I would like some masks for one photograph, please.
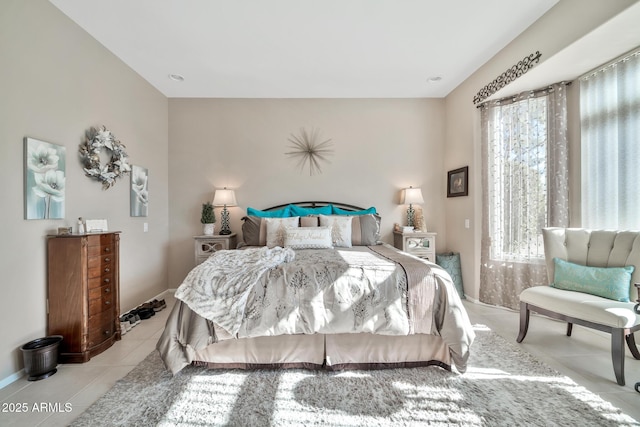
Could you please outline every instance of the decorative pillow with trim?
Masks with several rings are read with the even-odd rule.
[[[266,244],[270,249],[277,246],[284,247],[284,242],[287,228],[297,228],[299,223],[299,217],[282,218],[263,218],[266,225]]]
[[[319,215],[320,222],[320,226],[325,226],[330,228],[332,242],[334,247],[352,247],[352,216],[331,216]]]
[[[286,228],[286,232],[284,240],[284,246],[293,248],[294,249],[323,249],[332,247],[331,230],[327,227],[296,227],[294,228]]]
[[[634,266],[617,267],[594,267],[575,264],[558,258],[554,258],[555,271],[554,272],[554,281],[550,286],[560,289],[585,293],[621,302],[629,302],[630,289],[631,283],[631,277],[634,270]]]
[[[284,218],[291,217],[292,215],[290,206],[287,206],[281,209],[270,211],[263,211],[249,207],[247,209],[247,216],[252,216],[264,218]]]

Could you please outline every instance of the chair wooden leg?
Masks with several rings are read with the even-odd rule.
[[[618,384],[622,386],[625,386],[624,369],[625,356],[624,337],[624,330],[620,328],[613,328],[611,334],[611,352],[615,376]]]
[[[571,336],[572,332],[573,323],[567,323],[567,329],[566,334],[567,336]]]
[[[527,333],[528,329],[530,314],[527,303],[521,302],[520,305],[520,327],[519,334],[517,338],[517,343],[521,343],[525,337]]]
[[[630,333],[630,334],[626,336],[626,341],[629,348],[632,354],[635,359],[640,360],[640,352],[636,345],[635,340],[634,333]]]

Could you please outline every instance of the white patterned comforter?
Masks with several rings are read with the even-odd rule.
[[[398,264],[371,251],[316,249],[293,250],[278,247],[271,249],[265,247],[242,250],[219,251],[191,271],[176,293],[176,297],[186,303],[193,311],[217,325],[235,338],[289,334],[344,333],[364,332],[387,335],[406,335],[411,332],[407,304],[407,279],[403,268]]]

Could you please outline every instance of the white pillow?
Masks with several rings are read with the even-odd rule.
[[[266,245],[270,248],[277,246],[284,247],[284,240],[286,233],[286,228],[291,228],[298,227],[299,217],[290,217],[288,218],[264,218],[266,225]]]
[[[315,248],[319,249],[332,247],[331,230],[327,227],[298,227],[294,228],[287,228],[284,243],[284,247],[290,247],[294,249],[306,249]]]
[[[352,231],[352,216],[343,216],[339,215],[333,216],[329,216],[319,215],[320,221],[320,225],[328,227],[331,231],[331,238],[334,247],[352,247],[351,237]]]

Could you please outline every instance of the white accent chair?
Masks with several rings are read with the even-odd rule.
[[[624,385],[625,339],[634,359],[640,359],[640,353],[636,345],[633,333],[640,330],[640,316],[634,310],[638,297],[638,291],[635,284],[640,282],[640,232],[626,231],[600,231],[572,228],[544,228],[543,233],[546,265],[549,283],[554,281],[554,257],[578,264],[596,267],[620,267],[633,265],[635,269],[631,277],[630,294],[630,303],[620,302],[584,293],[559,289],[548,286],[538,286],[526,289],[520,294],[520,327],[517,343],[522,342],[526,335],[531,311],[568,322],[566,336],[571,336],[573,324],[591,328],[611,334],[611,352],[616,380],[619,385]]]

